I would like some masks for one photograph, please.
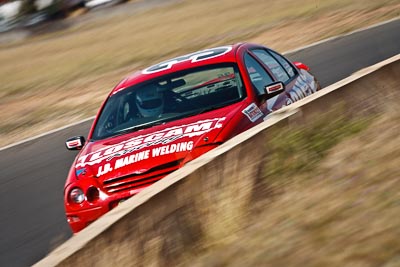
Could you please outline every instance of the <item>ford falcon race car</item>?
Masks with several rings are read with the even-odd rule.
[[[64,199],[67,220],[72,229],[76,233],[123,201],[139,192],[194,159],[223,143],[234,136],[262,122],[271,112],[309,95],[320,89],[319,84],[306,65],[298,62],[293,63],[275,51],[260,45],[244,43],[208,49],[171,59],[137,72],[120,82],[110,93],[97,114],[86,140],[83,136],[75,136],[66,141],[67,149],[79,151],[67,177],[64,192]]]

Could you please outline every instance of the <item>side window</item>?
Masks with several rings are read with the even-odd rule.
[[[274,52],[275,51],[270,51],[270,52],[279,62],[284,68],[292,79],[293,76],[295,76],[295,72],[293,68],[285,58],[279,54]]]
[[[278,80],[285,83],[286,82],[291,78],[289,76],[283,68],[274,57],[264,50],[257,49],[252,51],[271,71]]]
[[[257,90],[257,94],[265,94],[264,87],[273,82],[272,78],[270,76],[263,68],[253,57],[246,53],[244,58],[247,71],[250,77],[252,83],[256,89]]]

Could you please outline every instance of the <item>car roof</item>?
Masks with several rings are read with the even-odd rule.
[[[192,53],[167,60],[151,66],[143,70],[134,73],[123,80],[115,87],[111,93],[111,95],[133,85],[173,73],[188,69],[214,64],[228,62],[236,62],[236,55],[239,48],[254,46],[253,44],[245,43],[236,43],[238,44],[217,47],[203,50]]]

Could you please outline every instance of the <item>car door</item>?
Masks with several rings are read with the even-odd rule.
[[[285,92],[282,93],[267,100],[267,108],[269,111],[273,111],[282,107],[283,106],[288,105],[296,101],[305,97],[313,92],[305,76],[301,75],[297,69],[284,57],[276,52],[268,49],[258,48],[250,50],[250,54],[263,66],[272,77],[275,82],[279,81],[285,84]]]
[[[266,115],[284,105],[285,105],[287,97],[285,91],[283,91],[277,95],[271,96],[266,95],[265,91],[265,87],[277,81],[270,69],[267,68],[254,54],[250,52],[246,52],[244,55],[244,64],[246,68],[248,76],[250,79],[252,86],[252,88],[259,100],[255,102],[259,109]]]

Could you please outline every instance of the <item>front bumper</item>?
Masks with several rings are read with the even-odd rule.
[[[121,202],[134,195],[127,192],[123,194],[109,196],[96,202],[96,204],[90,203],[83,203],[82,207],[76,206],[72,206],[69,204],[66,205],[66,214],[67,220],[73,232],[77,233],[97,219],[117,206]]]
[[[76,233],[80,231],[94,221],[107,212],[108,212],[108,207],[104,206],[102,207],[97,207],[89,209],[78,211],[77,211],[70,213],[66,213],[67,220],[73,232]]]

